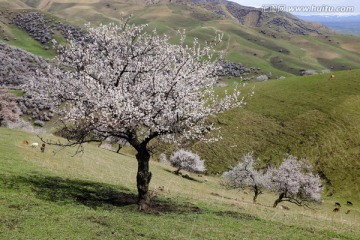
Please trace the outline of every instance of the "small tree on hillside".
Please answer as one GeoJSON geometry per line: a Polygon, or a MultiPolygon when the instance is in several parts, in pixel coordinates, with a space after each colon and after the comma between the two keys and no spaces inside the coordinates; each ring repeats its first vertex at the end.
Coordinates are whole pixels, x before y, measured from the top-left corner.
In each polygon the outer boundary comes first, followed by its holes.
{"type": "Polygon", "coordinates": [[[217,81],[216,73],[219,68],[218,62],[214,60],[214,51],[212,46],[205,45],[201,47],[196,38],[191,46],[184,45],[185,35],[180,33],[180,45],[169,44],[169,38],[165,35],[159,36],[156,32],[148,33],[144,31],[145,25],[140,26],[130,25],[125,22],[118,26],[112,24],[95,27],[87,27],[88,36],[81,41],[71,41],[59,50],[59,56],[55,58],[55,63],[36,81],[31,81],[28,90],[34,98],[44,98],[48,101],[56,103],[60,117],[68,134],[69,146],[94,141],[103,141],[109,137],[113,137],[126,140],[137,151],[136,158],[138,163],[137,182],[139,210],[148,208],[150,201],[148,188],[152,175],[149,168],[150,153],[149,144],[153,139],[163,140],[175,142],[182,139],[216,140],[208,135],[215,128],[206,119],[210,116],[241,105],[242,101],[237,90],[232,94],[225,94],[225,98],[219,99],[215,93],[213,87],[217,81]]]}
{"type": "Polygon", "coordinates": [[[279,198],[275,201],[273,207],[276,207],[279,203],[283,201],[287,201],[296,204],[300,206],[307,206],[308,201],[320,201],[321,195],[323,189],[319,176],[313,174],[311,166],[305,163],[304,160],[298,160],[292,156],[288,156],[288,158],[282,163],[278,169],[273,169],[271,175],[271,189],[279,194],[279,198]]]}
{"type": "Polygon", "coordinates": [[[171,165],[177,169],[174,173],[179,174],[181,169],[191,172],[204,172],[206,169],[204,164],[204,160],[201,160],[200,156],[190,151],[187,151],[183,149],[180,149],[174,152],[173,152],[170,158],[170,161],[171,165]]]}
{"type": "Polygon", "coordinates": [[[0,89],[0,126],[6,127],[9,123],[13,122],[17,122],[20,120],[21,110],[20,110],[16,101],[16,97],[12,94],[8,93],[5,89],[0,89]]]}
{"type": "Polygon", "coordinates": [[[223,174],[224,179],[225,177],[226,185],[230,187],[230,188],[239,189],[251,188],[254,193],[253,202],[256,203],[257,198],[262,192],[264,188],[269,188],[270,184],[270,176],[268,172],[254,169],[254,159],[251,153],[244,155],[242,162],[237,163],[239,164],[230,170],[223,174]]]}
{"type": "Polygon", "coordinates": [[[159,162],[164,165],[170,165],[170,163],[168,159],[167,158],[167,157],[165,153],[161,153],[159,156],[159,162]]]}

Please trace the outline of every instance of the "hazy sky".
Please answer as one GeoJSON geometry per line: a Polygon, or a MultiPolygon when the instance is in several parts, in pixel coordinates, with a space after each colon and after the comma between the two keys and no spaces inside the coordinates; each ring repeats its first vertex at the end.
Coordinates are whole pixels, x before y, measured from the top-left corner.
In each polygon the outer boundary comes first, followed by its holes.
{"type": "Polygon", "coordinates": [[[286,10],[294,6],[301,6],[307,7],[316,6],[315,10],[310,9],[307,13],[303,12],[296,11],[290,13],[297,15],[315,15],[319,14],[326,15],[349,15],[360,14],[360,0],[230,0],[245,6],[252,6],[261,8],[264,5],[274,4],[275,5],[282,4],[286,5],[286,10]],[[346,8],[342,8],[342,10],[335,10],[333,13],[332,10],[326,10],[332,7],[339,7],[337,6],[344,7],[353,7],[354,11],[344,10],[346,8]],[[320,6],[325,6],[325,8],[320,8],[320,6]]]}

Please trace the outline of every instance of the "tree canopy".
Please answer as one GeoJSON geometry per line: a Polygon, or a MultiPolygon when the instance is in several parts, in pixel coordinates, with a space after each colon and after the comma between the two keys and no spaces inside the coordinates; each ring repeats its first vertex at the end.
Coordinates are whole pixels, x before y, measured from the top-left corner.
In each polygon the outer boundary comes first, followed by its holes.
{"type": "Polygon", "coordinates": [[[226,185],[231,188],[239,189],[250,188],[254,193],[253,202],[255,203],[259,194],[260,195],[263,189],[267,189],[271,187],[270,178],[270,173],[264,170],[259,170],[254,168],[254,163],[255,161],[253,155],[250,153],[244,155],[242,159],[238,164],[238,165],[234,167],[230,170],[224,173],[223,176],[226,181],[226,185]]]}
{"type": "Polygon", "coordinates": [[[34,98],[38,98],[55,103],[67,134],[70,145],[93,141],[103,141],[111,137],[125,140],[136,149],[138,164],[137,184],[139,193],[139,203],[141,210],[149,206],[148,187],[151,177],[148,164],[150,157],[148,146],[149,142],[155,138],[175,142],[181,139],[215,140],[208,134],[216,128],[206,119],[210,116],[241,105],[243,101],[237,89],[221,98],[214,93],[214,86],[217,79],[216,72],[220,67],[216,59],[213,45],[202,45],[195,38],[191,45],[185,45],[186,36],[183,32],[179,32],[180,39],[179,44],[170,44],[168,36],[145,31],[146,25],[130,25],[125,21],[120,25],[110,24],[97,27],[87,26],[87,35],[80,41],[73,40],[59,49],[59,53],[46,73],[40,73],[37,79],[29,83],[28,90],[34,98]]]}
{"type": "Polygon", "coordinates": [[[275,202],[273,206],[276,207],[279,203],[283,201],[287,201],[296,204],[300,206],[307,206],[307,202],[312,201],[320,201],[321,197],[321,193],[323,190],[322,184],[319,176],[312,173],[312,169],[310,165],[305,162],[305,160],[299,160],[292,156],[288,156],[280,166],[276,169],[272,169],[271,174],[271,190],[275,192],[279,193],[279,198],[275,202]]]}

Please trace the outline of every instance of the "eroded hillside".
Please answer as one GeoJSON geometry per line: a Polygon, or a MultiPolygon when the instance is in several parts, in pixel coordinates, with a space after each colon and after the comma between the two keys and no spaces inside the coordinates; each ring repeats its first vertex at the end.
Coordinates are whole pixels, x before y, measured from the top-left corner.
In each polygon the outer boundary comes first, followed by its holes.
{"type": "MultiPolygon", "coordinates": [[[[356,46],[358,39],[354,37],[336,35],[328,29],[317,24],[304,22],[287,13],[268,13],[256,8],[244,7],[228,1],[140,1],[102,1],[98,0],[73,2],[61,0],[55,1],[30,1],[16,2],[4,1],[1,6],[0,39],[9,43],[21,47],[26,45],[25,41],[21,41],[24,37],[21,31],[27,27],[22,24],[11,24],[19,12],[18,8],[26,8],[31,11],[40,11],[47,16],[44,20],[54,19],[49,13],[57,16],[54,23],[45,22],[46,28],[51,29],[44,42],[54,33],[55,38],[70,29],[51,26],[65,18],[68,23],[60,25],[69,26],[69,22],[73,25],[83,26],[85,22],[102,23],[116,22],[121,18],[133,14],[131,21],[135,23],[147,23],[151,29],[156,28],[159,33],[175,34],[178,29],[187,29],[188,37],[196,37],[203,41],[212,40],[216,34],[220,33],[224,35],[222,44],[218,47],[226,52],[227,60],[244,64],[248,67],[260,68],[259,74],[265,74],[274,78],[278,78],[282,76],[299,75],[301,70],[313,70],[319,72],[326,70],[360,69],[359,54],[356,48],[348,46],[356,46]]],[[[41,53],[41,45],[33,45],[32,49],[26,48],[36,53],[41,53]]],[[[48,52],[44,55],[51,56],[48,52]]],[[[33,36],[35,39],[40,36],[33,36]]]]}

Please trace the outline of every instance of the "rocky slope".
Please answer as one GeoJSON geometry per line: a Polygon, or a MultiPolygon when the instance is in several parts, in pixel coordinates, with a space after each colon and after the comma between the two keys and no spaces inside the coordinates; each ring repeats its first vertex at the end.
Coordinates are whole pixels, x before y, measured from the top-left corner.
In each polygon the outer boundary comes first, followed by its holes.
{"type": "MultiPolygon", "coordinates": [[[[40,57],[14,47],[8,46],[7,44],[0,42],[0,57],[1,61],[0,68],[0,89],[13,89],[24,90],[24,83],[36,77],[38,71],[44,71],[48,66],[47,61],[40,57]]],[[[53,115],[52,106],[38,101],[32,101],[31,96],[26,94],[17,100],[20,109],[23,114],[27,114],[31,120],[38,125],[43,125],[45,121],[49,121],[53,115]]]]}
{"type": "Polygon", "coordinates": [[[43,69],[47,67],[47,62],[42,58],[22,50],[15,47],[12,47],[4,43],[0,42],[0,57],[1,61],[0,68],[0,87],[3,87],[15,89],[21,89],[24,82],[30,78],[34,77],[37,71],[43,69]]]}
{"type": "Polygon", "coordinates": [[[251,27],[258,28],[262,31],[285,33],[299,35],[319,35],[333,33],[333,31],[323,25],[304,21],[291,14],[284,12],[276,12],[264,11],[264,9],[244,6],[231,1],[221,0],[185,0],[171,1],[168,2],[172,2],[186,4],[196,4],[223,17],[231,17],[237,20],[240,24],[251,27]]]}

